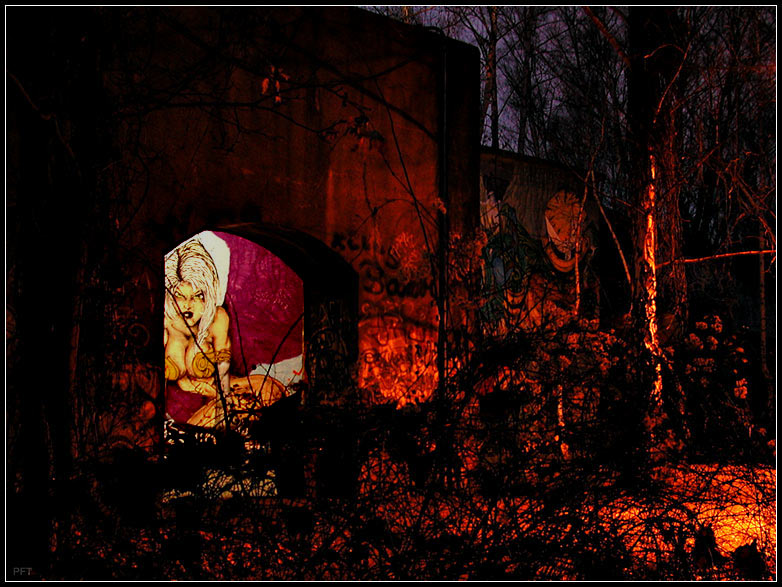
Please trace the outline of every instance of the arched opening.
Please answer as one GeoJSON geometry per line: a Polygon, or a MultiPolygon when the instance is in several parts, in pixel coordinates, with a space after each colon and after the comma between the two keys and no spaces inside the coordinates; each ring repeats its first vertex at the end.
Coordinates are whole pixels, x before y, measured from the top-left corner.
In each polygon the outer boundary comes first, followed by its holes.
{"type": "Polygon", "coordinates": [[[352,269],[339,255],[312,237],[277,227],[243,224],[202,231],[172,248],[164,257],[165,275],[164,332],[166,389],[164,394],[167,437],[192,428],[245,430],[265,409],[283,400],[300,404],[350,404],[354,390],[352,375],[357,353],[356,314],[357,279],[352,269]]]}

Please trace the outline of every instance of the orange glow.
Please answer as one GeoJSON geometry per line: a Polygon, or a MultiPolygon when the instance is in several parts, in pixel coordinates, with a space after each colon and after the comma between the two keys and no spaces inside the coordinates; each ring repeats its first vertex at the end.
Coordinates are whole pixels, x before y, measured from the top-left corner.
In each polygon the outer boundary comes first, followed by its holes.
{"type": "Polygon", "coordinates": [[[359,327],[360,338],[364,348],[361,355],[358,373],[358,383],[360,387],[372,390],[377,401],[392,401],[400,408],[408,404],[426,401],[437,386],[438,377],[436,361],[437,346],[435,329],[417,325],[404,320],[397,314],[388,314],[383,316],[367,317],[361,321],[359,327]]]}
{"type": "MultiPolygon", "coordinates": [[[[698,529],[707,528],[713,530],[717,549],[724,558],[740,547],[755,543],[771,567],[775,568],[776,522],[774,493],[776,474],[772,468],[721,467],[716,465],[694,465],[678,468],[664,466],[653,473],[661,493],[658,501],[623,492],[596,507],[586,503],[579,506],[565,506],[558,514],[564,520],[570,520],[567,526],[551,527],[549,531],[566,539],[578,519],[587,525],[595,523],[608,534],[620,537],[638,567],[652,569],[669,563],[684,552],[693,553],[698,529]]],[[[545,509],[544,500],[532,497],[507,497],[491,500],[469,491],[459,494],[432,494],[428,500],[413,485],[406,466],[384,452],[373,456],[372,463],[363,471],[361,495],[367,496],[382,491],[387,499],[380,504],[376,514],[385,521],[392,533],[402,537],[413,529],[422,533],[433,532],[473,540],[480,544],[502,536],[504,540],[514,540],[539,530],[539,513],[545,509]]],[[[564,577],[568,570],[566,565],[550,570],[564,577]]]]}
{"type": "Polygon", "coordinates": [[[654,155],[650,154],[650,171],[651,179],[647,187],[646,197],[644,201],[644,210],[646,214],[646,229],[643,250],[643,258],[648,269],[648,273],[644,281],[647,299],[645,310],[648,330],[645,340],[645,345],[655,359],[655,367],[656,375],[652,395],[653,405],[659,405],[661,401],[662,385],[662,367],[658,358],[660,354],[658,335],[657,310],[656,306],[657,296],[656,234],[656,189],[657,169],[654,155]]]}
{"type": "MultiPolygon", "coordinates": [[[[599,516],[606,528],[622,536],[632,554],[650,565],[656,565],[673,554],[674,545],[668,542],[663,535],[667,525],[692,524],[692,528],[707,527],[713,530],[717,547],[722,555],[728,555],[740,547],[756,542],[759,548],[769,560],[771,569],[775,567],[776,524],[775,503],[773,493],[776,482],[776,471],[764,468],[756,468],[750,471],[739,467],[719,467],[712,465],[696,465],[681,469],[664,468],[657,472],[658,481],[667,486],[671,503],[681,503],[681,507],[673,508],[662,503],[657,506],[628,497],[613,502],[599,512],[599,516]]],[[[684,547],[690,552],[694,545],[694,536],[689,536],[684,547]]]]}

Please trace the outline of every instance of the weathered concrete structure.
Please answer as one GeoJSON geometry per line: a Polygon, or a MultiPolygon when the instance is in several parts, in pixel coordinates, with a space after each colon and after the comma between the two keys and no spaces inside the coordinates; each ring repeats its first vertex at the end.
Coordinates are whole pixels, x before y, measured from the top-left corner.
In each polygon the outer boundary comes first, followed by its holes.
{"type": "Polygon", "coordinates": [[[475,230],[479,216],[478,54],[476,48],[354,8],[289,8],[242,9],[180,8],[154,9],[99,9],[49,16],[45,27],[71,71],[60,74],[47,45],[36,45],[24,31],[36,25],[32,15],[20,20],[11,63],[23,92],[11,102],[11,160],[19,162],[20,173],[11,178],[10,215],[20,234],[10,247],[13,277],[9,302],[11,317],[18,316],[21,347],[30,349],[41,336],[21,329],[31,310],[21,298],[40,289],[32,280],[36,213],[51,227],[45,232],[62,244],[55,254],[76,302],[61,313],[63,376],[71,395],[57,401],[72,410],[77,445],[88,435],[109,435],[110,424],[93,425],[106,412],[112,425],[143,405],[144,419],[159,421],[165,409],[162,393],[163,258],[174,246],[205,230],[247,238],[277,256],[301,278],[304,287],[303,348],[311,403],[404,403],[427,399],[437,386],[444,342],[442,316],[447,294],[444,253],[451,237],[475,230]],[[57,116],[58,127],[31,134],[24,117],[36,118],[37,101],[57,75],[69,75],[61,86],[63,107],[57,116]],[[39,146],[59,133],[79,169],[79,179],[66,187],[67,165],[43,174],[33,170],[33,162],[49,157],[39,146]],[[33,195],[60,188],[74,193],[65,209],[36,202],[33,195]]]}
{"type": "Polygon", "coordinates": [[[219,53],[221,66],[204,71],[190,87],[161,108],[152,108],[127,126],[144,135],[142,150],[158,154],[155,161],[130,189],[143,204],[134,220],[141,235],[149,224],[166,227],[171,240],[143,243],[151,255],[156,244],[160,258],[176,243],[203,229],[223,230],[254,240],[279,256],[303,277],[305,293],[304,340],[312,378],[319,363],[333,367],[336,359],[356,370],[359,386],[373,402],[423,399],[436,387],[439,315],[437,306],[438,252],[452,232],[471,228],[477,211],[476,174],[477,54],[471,47],[358,10],[290,8],[231,13],[202,10],[167,11],[153,49],[144,42],[130,52],[154,65],[142,71],[122,72],[106,81],[119,100],[128,92],[129,74],[138,86],[161,89],[184,78],[201,61],[219,53]],[[221,19],[246,18],[245,28],[233,25],[221,40],[221,19]]]}

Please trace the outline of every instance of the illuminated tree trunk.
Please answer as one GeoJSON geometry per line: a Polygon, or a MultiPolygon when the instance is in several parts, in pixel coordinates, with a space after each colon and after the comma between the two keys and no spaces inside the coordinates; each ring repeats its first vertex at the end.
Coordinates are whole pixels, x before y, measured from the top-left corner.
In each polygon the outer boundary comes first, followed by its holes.
{"type": "Polygon", "coordinates": [[[638,326],[640,353],[650,361],[649,370],[644,369],[648,397],[639,400],[648,401],[645,425],[651,450],[655,452],[660,443],[656,433],[662,423],[662,368],[658,329],[658,245],[659,213],[658,202],[660,181],[658,156],[659,145],[656,141],[656,114],[660,97],[660,72],[655,59],[649,57],[662,41],[654,36],[661,13],[653,9],[631,8],[629,16],[630,68],[628,79],[628,111],[634,176],[630,178],[630,188],[635,195],[636,213],[634,225],[635,242],[634,251],[634,321],[638,326]]]}
{"type": "Polygon", "coordinates": [[[654,154],[650,153],[648,165],[648,182],[642,193],[641,207],[644,227],[641,232],[642,244],[639,267],[639,282],[645,329],[644,334],[644,345],[651,355],[654,365],[654,376],[651,399],[651,407],[654,411],[661,406],[662,383],[660,358],[658,310],[658,293],[657,260],[656,255],[658,239],[658,206],[657,201],[658,171],[657,162],[654,154]]]}

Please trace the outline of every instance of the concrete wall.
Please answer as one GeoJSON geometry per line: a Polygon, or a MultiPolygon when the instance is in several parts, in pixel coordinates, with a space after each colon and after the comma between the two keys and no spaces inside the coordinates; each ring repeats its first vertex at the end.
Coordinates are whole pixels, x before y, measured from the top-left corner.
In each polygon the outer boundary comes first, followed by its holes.
{"type": "MultiPolygon", "coordinates": [[[[201,230],[219,230],[254,240],[284,260],[305,280],[305,354],[326,359],[308,364],[323,384],[317,402],[404,403],[428,398],[437,385],[440,298],[444,243],[478,224],[478,53],[475,48],[353,8],[247,8],[106,8],[17,12],[9,40],[9,69],[18,82],[9,103],[9,223],[9,325],[20,360],[9,366],[15,386],[35,365],[31,352],[54,328],[59,334],[45,354],[56,357],[57,388],[45,410],[73,409],[75,422],[62,430],[94,429],[104,413],[124,423],[143,403],[145,416],[161,409],[157,390],[162,388],[163,255],[201,230]],[[48,314],[40,312],[50,278],[60,284],[62,303],[48,314]],[[345,366],[347,376],[330,381],[322,371],[337,361],[345,366]],[[41,276],[38,262],[44,257],[53,267],[41,276]]],[[[24,400],[21,382],[11,396],[24,400]]]]}
{"type": "MultiPolygon", "coordinates": [[[[280,8],[253,11],[249,22],[237,24],[247,13],[184,9],[170,9],[151,26],[144,18],[136,21],[142,41],[129,52],[143,66],[107,73],[106,86],[120,101],[140,87],[160,98],[161,104],[129,117],[122,127],[123,135],[142,138],[123,154],[127,168],[137,167],[138,181],[130,186],[132,200],[141,202],[132,233],[171,236],[160,244],[145,238],[143,245],[160,251],[202,229],[224,229],[246,225],[285,229],[288,240],[298,233],[314,238],[340,255],[358,275],[358,383],[369,402],[423,399],[436,387],[438,312],[435,296],[438,276],[437,254],[449,231],[473,226],[477,204],[476,162],[477,52],[470,47],[355,9],[280,8]],[[138,167],[138,151],[155,154],[138,167]],[[448,225],[441,222],[443,210],[448,217],[448,225]]],[[[313,282],[330,276],[305,276],[305,289],[321,287],[313,282]]],[[[310,336],[324,324],[313,316],[310,336]]],[[[329,296],[319,295],[316,303],[324,303],[329,296]]]]}

